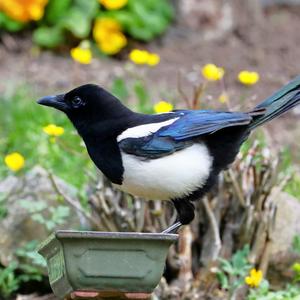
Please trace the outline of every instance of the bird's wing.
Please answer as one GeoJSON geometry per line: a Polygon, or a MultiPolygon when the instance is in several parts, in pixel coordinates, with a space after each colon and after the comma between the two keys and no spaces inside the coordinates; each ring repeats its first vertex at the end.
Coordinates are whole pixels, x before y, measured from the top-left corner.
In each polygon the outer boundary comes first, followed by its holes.
{"type": "Polygon", "coordinates": [[[175,122],[169,126],[161,129],[158,133],[159,136],[164,137],[168,136],[173,138],[176,141],[180,141],[200,136],[206,134],[210,134],[215,132],[221,129],[233,126],[247,125],[251,122],[252,118],[249,113],[233,112],[229,112],[206,110],[200,110],[198,111],[191,111],[183,112],[184,115],[175,122]]]}
{"type": "Polygon", "coordinates": [[[151,134],[143,137],[133,138],[129,137],[120,141],[119,142],[119,147],[123,152],[150,159],[162,157],[174,153],[174,152],[185,148],[194,143],[194,139],[207,134],[211,134],[221,129],[228,127],[246,125],[251,122],[252,118],[248,113],[224,112],[202,110],[200,111],[183,111],[177,112],[178,115],[178,119],[172,123],[159,129],[151,134]]]}

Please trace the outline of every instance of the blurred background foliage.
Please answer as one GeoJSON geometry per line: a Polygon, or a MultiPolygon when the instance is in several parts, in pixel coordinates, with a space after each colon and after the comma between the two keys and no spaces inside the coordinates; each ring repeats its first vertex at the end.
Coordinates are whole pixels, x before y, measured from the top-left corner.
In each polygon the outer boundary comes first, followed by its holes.
{"type": "MultiPolygon", "coordinates": [[[[166,30],[174,16],[174,12],[173,8],[167,0],[160,1],[152,0],[125,0],[112,1],[98,0],[41,0],[15,1],[2,0],[0,6],[0,27],[11,32],[17,32],[23,30],[32,30],[33,36],[33,40],[37,45],[48,48],[53,48],[66,45],[73,45],[77,42],[86,39],[92,38],[92,33],[96,20],[107,19],[111,20],[120,26],[119,30],[124,33],[129,37],[134,39],[147,42],[162,34],[166,30]]],[[[97,29],[104,32],[104,27],[97,29]]]]}
{"type": "MultiPolygon", "coordinates": [[[[232,2],[197,0],[182,1],[134,0],[0,0],[0,76],[0,195],[0,299],[28,299],[51,299],[51,292],[45,270],[45,264],[35,251],[36,247],[50,232],[59,228],[116,231],[138,231],[157,232],[165,229],[177,217],[169,203],[155,201],[146,202],[116,190],[94,167],[78,134],[64,115],[50,109],[36,105],[35,100],[46,94],[65,90],[88,81],[102,84],[131,109],[144,113],[161,113],[176,109],[245,110],[300,72],[291,53],[296,52],[298,40],[282,32],[283,28],[293,31],[297,26],[286,26],[287,19],[300,18],[294,7],[286,10],[280,6],[259,11],[256,5],[267,1],[232,2]],[[260,16],[269,16],[268,26],[262,26],[260,16]],[[21,80],[11,80],[8,75],[18,77],[20,68],[21,80]],[[224,31],[230,23],[230,35],[224,31]],[[276,33],[263,31],[272,27],[276,33]],[[269,36],[272,46],[266,46],[269,36]]],[[[300,287],[300,250],[299,207],[300,191],[299,156],[296,139],[297,112],[291,113],[289,118],[284,117],[259,130],[244,144],[234,165],[221,176],[219,185],[204,200],[197,203],[197,215],[195,221],[181,230],[179,242],[170,251],[164,276],[152,299],[243,299],[256,300],[299,299],[300,287]],[[276,142],[269,136],[278,137],[276,142]]]]}

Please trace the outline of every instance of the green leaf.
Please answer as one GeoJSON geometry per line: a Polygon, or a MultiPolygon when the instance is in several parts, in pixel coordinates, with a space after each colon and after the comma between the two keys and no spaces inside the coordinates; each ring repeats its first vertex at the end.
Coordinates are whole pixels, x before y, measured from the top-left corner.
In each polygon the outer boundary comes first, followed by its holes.
{"type": "Polygon", "coordinates": [[[36,213],[40,212],[44,210],[48,207],[46,203],[47,202],[39,201],[33,201],[35,202],[28,200],[21,200],[20,199],[19,204],[22,208],[24,208],[29,211],[28,212],[32,213],[36,213]]]}
{"type": "Polygon", "coordinates": [[[64,28],[70,31],[75,37],[80,38],[85,38],[88,36],[91,29],[91,21],[90,19],[86,17],[85,13],[78,8],[74,7],[72,7],[68,12],[67,14],[61,22],[60,25],[64,28]]]}
{"type": "Polygon", "coordinates": [[[50,0],[47,6],[45,17],[46,21],[53,25],[57,23],[57,21],[65,15],[72,2],[72,0],[50,0]]]}
{"type": "Polygon", "coordinates": [[[247,244],[243,249],[238,251],[233,255],[232,260],[232,264],[234,269],[239,270],[240,270],[249,265],[248,263],[248,259],[247,259],[249,252],[249,247],[247,244]]]}
{"type": "Polygon", "coordinates": [[[145,86],[142,81],[139,80],[135,82],[134,86],[134,90],[137,97],[139,101],[138,102],[138,110],[142,112],[148,112],[150,104],[150,96],[145,86]]]}
{"type": "Polygon", "coordinates": [[[219,259],[221,263],[221,267],[223,271],[229,274],[233,274],[234,272],[234,271],[233,267],[229,261],[221,258],[219,258],[219,259]]]}
{"type": "Polygon", "coordinates": [[[161,12],[165,18],[169,21],[170,21],[174,18],[175,12],[174,6],[172,6],[167,0],[165,1],[161,1],[160,6],[159,5],[161,12]]]}
{"type": "Polygon", "coordinates": [[[43,217],[44,216],[38,213],[36,213],[31,216],[32,220],[33,220],[41,224],[45,224],[46,223],[46,219],[43,217]]]}
{"type": "Polygon", "coordinates": [[[4,298],[8,298],[12,293],[18,289],[20,284],[20,280],[16,277],[15,270],[16,270],[18,265],[17,262],[13,261],[5,268],[1,268],[0,266],[0,295],[4,295],[4,298]]]}
{"type": "Polygon", "coordinates": [[[0,193],[0,220],[5,218],[7,216],[8,212],[8,210],[7,205],[5,200],[6,200],[7,195],[4,193],[0,193]]]}
{"type": "Polygon", "coordinates": [[[138,20],[134,14],[132,12],[128,11],[124,11],[120,10],[122,11],[109,11],[102,14],[101,15],[101,16],[110,17],[114,19],[120,23],[121,24],[124,31],[127,31],[130,26],[134,26],[138,20]]]}
{"type": "Polygon", "coordinates": [[[62,29],[58,27],[41,27],[36,29],[33,33],[33,39],[34,43],[35,43],[42,47],[51,48],[57,47],[59,45],[64,43],[64,37],[62,29]]]}
{"type": "Polygon", "coordinates": [[[5,20],[6,19],[4,13],[2,12],[0,12],[0,28],[2,28],[4,26],[5,20]]]}
{"type": "Polygon", "coordinates": [[[4,13],[0,12],[0,28],[3,28],[8,31],[12,32],[16,32],[22,30],[26,25],[25,23],[19,22],[15,20],[12,19],[6,15],[4,13]]]}
{"type": "Polygon", "coordinates": [[[87,18],[91,19],[95,17],[100,7],[99,4],[98,0],[88,0],[90,1],[84,0],[75,0],[75,5],[87,18]]]}
{"type": "Polygon", "coordinates": [[[57,224],[63,224],[66,220],[66,219],[70,214],[70,208],[67,206],[58,206],[57,208],[51,207],[49,210],[52,214],[51,218],[54,223],[57,224]]]}
{"type": "MultiPolygon", "coordinates": [[[[151,2],[147,1],[145,2],[132,0],[129,4],[130,9],[132,13],[135,17],[134,23],[135,27],[131,24],[129,29],[129,33],[133,35],[134,37],[142,40],[147,41],[151,39],[156,35],[161,34],[166,28],[169,22],[167,17],[166,18],[162,9],[166,3],[163,1],[161,1],[155,5],[151,2]],[[145,36],[142,35],[145,34],[145,36]]],[[[169,7],[168,3],[166,7],[169,7]]]]}
{"type": "Polygon", "coordinates": [[[294,251],[300,254],[300,235],[295,235],[297,236],[294,236],[293,240],[292,245],[294,251]]]}
{"type": "Polygon", "coordinates": [[[158,15],[156,15],[152,14],[154,15],[149,15],[144,19],[145,27],[146,27],[150,29],[151,28],[152,33],[158,35],[164,32],[168,24],[168,23],[165,19],[158,15]]]}
{"type": "Polygon", "coordinates": [[[51,220],[48,221],[47,222],[46,220],[45,225],[48,231],[52,231],[56,226],[55,222],[54,222],[51,220]]]}
{"type": "Polygon", "coordinates": [[[217,272],[216,275],[218,280],[220,284],[223,289],[227,289],[229,288],[229,284],[228,279],[225,273],[221,272],[217,272]]]}
{"type": "Polygon", "coordinates": [[[154,34],[150,28],[144,26],[144,27],[141,26],[137,24],[130,24],[130,26],[128,28],[128,33],[133,37],[139,40],[147,42],[153,39],[154,38],[154,34]]]}
{"type": "Polygon", "coordinates": [[[7,19],[4,25],[5,29],[11,32],[16,32],[22,30],[25,26],[25,24],[20,22],[15,21],[10,19],[7,19]]]}
{"type": "Polygon", "coordinates": [[[118,98],[123,101],[125,101],[128,99],[129,95],[129,94],[125,81],[121,78],[117,78],[113,81],[111,89],[112,94],[118,98]]]}

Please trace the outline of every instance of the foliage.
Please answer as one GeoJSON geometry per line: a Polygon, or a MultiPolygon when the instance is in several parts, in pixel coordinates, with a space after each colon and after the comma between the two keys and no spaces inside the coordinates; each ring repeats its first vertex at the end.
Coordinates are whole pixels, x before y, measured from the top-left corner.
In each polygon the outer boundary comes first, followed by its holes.
{"type": "Polygon", "coordinates": [[[120,22],[123,27],[125,32],[136,39],[144,41],[149,41],[151,40],[165,31],[167,27],[173,16],[173,10],[168,1],[164,0],[163,1],[149,0],[139,1],[141,0],[129,0],[127,6],[123,9],[119,11],[107,11],[98,13],[101,16],[108,16],[113,18],[120,22]]]}
{"type": "Polygon", "coordinates": [[[293,243],[292,244],[293,250],[299,254],[300,254],[300,235],[295,235],[293,239],[293,243]]]}
{"type": "Polygon", "coordinates": [[[67,206],[60,205],[56,207],[50,207],[43,201],[35,201],[33,204],[32,201],[20,200],[20,206],[29,211],[33,220],[40,224],[45,226],[48,231],[54,230],[57,226],[65,223],[66,219],[70,214],[70,208],[67,206]]]}
{"type": "Polygon", "coordinates": [[[45,263],[43,258],[35,251],[39,242],[34,240],[29,242],[22,247],[16,250],[15,253],[19,261],[14,260],[6,267],[0,267],[0,295],[7,297],[14,293],[19,288],[22,283],[30,281],[41,281],[43,277],[42,271],[45,267],[45,263]]]}
{"type": "MultiPolygon", "coordinates": [[[[135,39],[143,41],[149,41],[164,32],[172,20],[174,13],[173,9],[168,0],[156,1],[158,0],[129,0],[124,2],[124,5],[117,9],[113,9],[106,5],[108,1],[88,0],[49,0],[45,10],[41,12],[43,17],[34,24],[36,28],[33,32],[33,41],[41,47],[52,48],[65,44],[70,44],[75,40],[79,41],[90,37],[94,21],[103,18],[111,18],[120,24],[125,34],[135,39]]],[[[2,11],[0,5],[0,28],[10,31],[17,31],[30,27],[29,21],[34,20],[30,18],[25,20],[11,14],[3,6],[2,11]]],[[[3,0],[5,4],[9,0],[3,0]]],[[[21,4],[22,8],[27,4],[21,4]]],[[[44,10],[44,6],[39,9],[44,10]]]]}
{"type": "Polygon", "coordinates": [[[0,221],[6,217],[7,213],[6,200],[5,202],[6,198],[6,195],[4,193],[0,193],[0,221]]]}
{"type": "Polygon", "coordinates": [[[296,285],[289,285],[284,289],[277,291],[270,291],[269,288],[270,287],[268,282],[264,280],[264,282],[260,287],[259,289],[251,289],[249,295],[247,296],[247,300],[298,300],[299,298],[300,291],[300,287],[296,285]]]}
{"type": "Polygon", "coordinates": [[[238,288],[244,284],[244,280],[252,266],[248,260],[249,251],[250,251],[249,245],[245,245],[241,250],[239,250],[228,260],[219,257],[220,265],[217,271],[217,278],[220,284],[223,289],[229,290],[230,294],[231,294],[238,288]]]}
{"type": "MultiPolygon", "coordinates": [[[[299,283],[300,281],[300,264],[295,262],[292,267],[294,274],[293,283],[287,285],[284,289],[276,291],[271,291],[270,283],[266,280],[263,280],[262,284],[260,285],[258,289],[251,289],[247,298],[247,300],[293,300],[299,299],[300,289],[299,283]]],[[[295,252],[300,253],[300,236],[296,235],[293,240],[292,247],[295,252]]]]}
{"type": "Polygon", "coordinates": [[[15,272],[17,268],[17,264],[16,262],[12,262],[5,268],[0,267],[0,295],[4,295],[2,296],[7,297],[10,295],[19,288],[20,284],[20,280],[15,273],[15,272]]]}
{"type": "Polygon", "coordinates": [[[292,176],[291,180],[288,182],[285,188],[285,191],[291,195],[297,198],[298,199],[300,199],[300,175],[298,173],[294,173],[292,176]]]}
{"type": "Polygon", "coordinates": [[[300,179],[299,170],[294,166],[293,159],[291,154],[291,150],[287,147],[282,151],[281,156],[281,172],[283,172],[287,174],[290,174],[291,178],[288,182],[284,189],[285,191],[298,199],[300,199],[300,179]]]}
{"type": "Polygon", "coordinates": [[[117,97],[119,97],[122,101],[126,103],[130,96],[135,96],[136,100],[133,105],[133,109],[140,112],[145,113],[154,113],[153,106],[150,100],[150,92],[147,87],[144,81],[140,79],[133,80],[132,84],[128,85],[124,79],[119,77],[113,81],[111,89],[112,93],[117,97]]]}
{"type": "MultiPolygon", "coordinates": [[[[4,158],[6,154],[16,151],[21,152],[26,161],[23,171],[25,172],[35,165],[40,165],[50,170],[58,176],[66,180],[77,187],[82,187],[88,178],[84,172],[77,172],[78,169],[87,171],[93,169],[89,160],[85,149],[81,143],[80,138],[75,134],[74,129],[66,117],[61,114],[56,114],[51,110],[43,108],[35,103],[35,99],[26,88],[18,88],[14,94],[0,97],[1,105],[1,110],[8,113],[1,115],[0,124],[0,156],[4,158]],[[55,141],[43,131],[43,127],[53,123],[59,125],[65,129],[65,133],[61,136],[55,138],[55,141]],[[70,176],[70,174],[76,174],[76,176],[70,176]]],[[[2,162],[0,165],[0,178],[5,176],[9,173],[8,169],[2,162]]]]}

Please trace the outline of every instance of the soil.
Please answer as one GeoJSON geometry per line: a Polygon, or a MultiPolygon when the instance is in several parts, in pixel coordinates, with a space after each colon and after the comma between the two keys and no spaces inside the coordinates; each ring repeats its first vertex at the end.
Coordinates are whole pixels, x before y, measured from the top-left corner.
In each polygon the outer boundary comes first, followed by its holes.
{"type": "MultiPolygon", "coordinates": [[[[264,11],[263,18],[263,27],[249,26],[243,34],[234,29],[217,40],[204,40],[203,36],[181,24],[174,25],[165,36],[147,45],[132,44],[133,47],[142,47],[158,53],[161,57],[161,62],[157,67],[142,70],[153,93],[155,99],[163,95],[181,100],[177,92],[177,75],[179,70],[184,74],[183,84],[186,91],[190,96],[195,79],[200,77],[200,67],[207,63],[212,62],[225,68],[226,72],[225,83],[231,100],[230,104],[231,108],[250,108],[261,99],[269,95],[289,80],[300,73],[300,35],[299,31],[300,19],[300,6],[282,7],[275,6],[264,11]],[[258,84],[250,88],[246,88],[237,82],[236,77],[238,72],[243,69],[255,70],[260,73],[261,79],[258,84]],[[255,37],[249,41],[246,36],[255,37]]],[[[30,85],[35,95],[51,94],[70,89],[76,85],[89,82],[97,83],[108,88],[115,76],[124,74],[124,67],[128,65],[125,59],[112,59],[108,58],[96,59],[89,65],[77,65],[70,58],[67,51],[59,53],[55,53],[48,51],[41,51],[32,45],[29,33],[21,36],[2,35],[2,42],[0,46],[0,93],[9,93],[18,85],[26,83],[30,85]]],[[[296,160],[300,162],[299,146],[300,132],[300,122],[295,122],[299,119],[300,111],[299,107],[284,117],[266,126],[268,137],[274,146],[290,145],[293,150],[296,160]]],[[[211,101],[221,93],[220,85],[213,83],[209,89],[209,94],[201,101],[206,106],[214,108],[219,105],[211,101]]]]}

